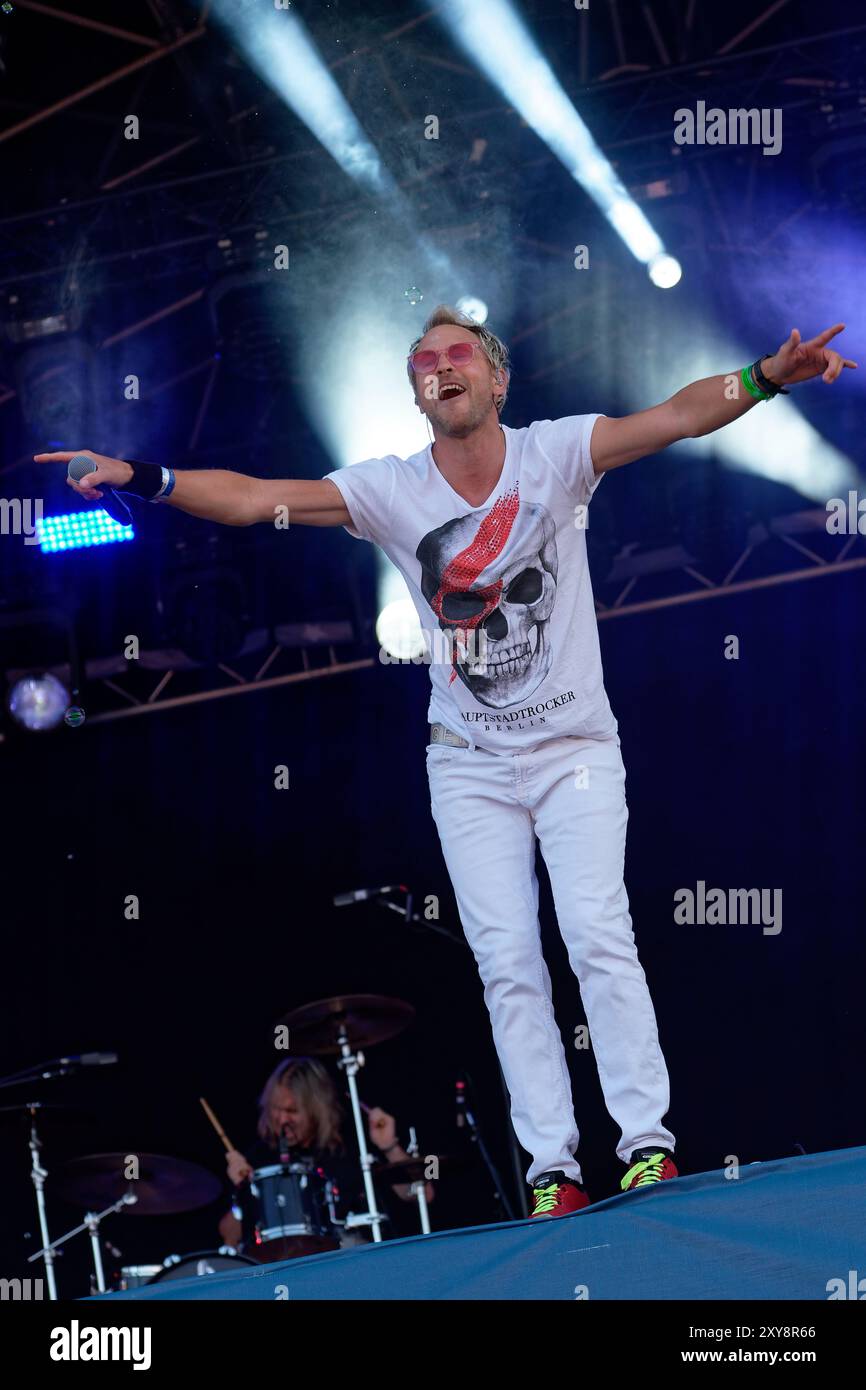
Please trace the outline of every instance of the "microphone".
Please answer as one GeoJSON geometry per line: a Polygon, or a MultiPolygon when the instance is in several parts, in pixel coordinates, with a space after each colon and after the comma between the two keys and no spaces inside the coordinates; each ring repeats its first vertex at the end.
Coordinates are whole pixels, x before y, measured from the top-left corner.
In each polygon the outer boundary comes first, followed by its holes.
{"type": "Polygon", "coordinates": [[[370,889],[361,889],[338,894],[333,899],[334,906],[341,906],[352,905],[357,902],[364,901],[396,891],[408,891],[405,885],[391,885],[370,889]]]}
{"type": "Polygon", "coordinates": [[[89,1052],[87,1053],[58,1058],[54,1064],[65,1066],[99,1066],[116,1064],[119,1060],[116,1052],[89,1052]]]}
{"type": "Polygon", "coordinates": [[[466,1122],[465,1108],[466,1100],[465,1094],[466,1088],[466,1081],[459,1077],[455,1083],[456,1128],[465,1128],[466,1122]]]}
{"type": "Polygon", "coordinates": [[[284,1123],[280,1128],[278,1136],[279,1144],[279,1160],[281,1165],[288,1166],[290,1159],[290,1147],[286,1140],[286,1126],[284,1123]]]}
{"type": "MultiPolygon", "coordinates": [[[[113,488],[102,485],[103,494],[100,504],[112,519],[122,526],[130,526],[132,522],[132,515],[128,506],[113,488]]],[[[78,453],[68,463],[67,477],[78,483],[84,476],[97,471],[97,464],[85,454],[78,453]]]]}

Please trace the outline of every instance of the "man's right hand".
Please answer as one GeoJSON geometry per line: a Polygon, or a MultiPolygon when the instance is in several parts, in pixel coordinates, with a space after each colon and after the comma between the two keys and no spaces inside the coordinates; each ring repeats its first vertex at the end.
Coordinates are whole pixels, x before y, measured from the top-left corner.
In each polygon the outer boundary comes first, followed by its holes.
{"type": "Polygon", "coordinates": [[[78,482],[67,478],[67,483],[80,497],[89,502],[98,502],[102,497],[102,487],[116,488],[125,486],[133,476],[133,470],[130,464],[121,460],[97,454],[87,449],[55,452],[35,455],[34,460],[39,463],[67,463],[78,454],[82,454],[94,461],[97,466],[96,471],[88,474],[78,482]]]}
{"type": "Polygon", "coordinates": [[[227,1151],[226,1156],[227,1171],[229,1180],[233,1186],[238,1186],[247,1181],[252,1174],[253,1170],[241,1152],[232,1149],[227,1151]]]}

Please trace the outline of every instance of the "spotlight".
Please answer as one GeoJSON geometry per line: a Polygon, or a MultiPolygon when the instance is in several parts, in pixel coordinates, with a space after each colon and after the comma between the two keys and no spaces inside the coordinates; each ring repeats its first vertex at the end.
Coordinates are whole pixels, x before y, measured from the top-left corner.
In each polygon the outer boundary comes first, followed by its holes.
{"type": "Polygon", "coordinates": [[[608,161],[532,37],[516,6],[508,0],[443,0],[432,10],[451,38],[457,42],[547,146],[603,212],[608,221],[636,258],[647,264],[664,249],[661,240],[608,161]]]}
{"type": "Polygon", "coordinates": [[[660,253],[651,260],[648,267],[649,278],[656,287],[666,289],[675,286],[682,277],[682,267],[676,258],[667,253],[660,253]]]}
{"type": "Polygon", "coordinates": [[[376,621],[376,635],[382,649],[397,660],[409,660],[422,655],[425,649],[425,644],[417,613],[411,599],[407,597],[387,603],[380,613],[376,621]]]}
{"type": "Polygon", "coordinates": [[[470,296],[464,296],[457,300],[456,307],[462,312],[479,324],[485,323],[488,316],[488,306],[483,300],[470,296]]]}
{"type": "Polygon", "coordinates": [[[9,711],[15,721],[21,726],[32,731],[44,731],[55,727],[61,723],[70,704],[69,693],[58,678],[50,674],[23,676],[13,684],[7,702],[9,711]]]}
{"type": "Polygon", "coordinates": [[[237,0],[216,0],[215,13],[247,60],[306,125],[347,174],[377,196],[397,191],[395,183],[383,166],[378,155],[296,10],[259,4],[255,12],[238,8],[237,0]]]}

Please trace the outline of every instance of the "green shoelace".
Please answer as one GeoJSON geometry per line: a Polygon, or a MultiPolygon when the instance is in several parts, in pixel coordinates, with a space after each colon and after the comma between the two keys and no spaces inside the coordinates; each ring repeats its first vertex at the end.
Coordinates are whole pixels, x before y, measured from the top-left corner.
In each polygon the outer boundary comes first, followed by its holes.
{"type": "Polygon", "coordinates": [[[623,1191],[629,1190],[635,1175],[640,1174],[634,1186],[638,1188],[656,1183],[662,1180],[662,1170],[665,1160],[665,1154],[655,1154],[648,1159],[640,1161],[630,1168],[621,1182],[621,1187],[623,1191]]]}
{"type": "Polygon", "coordinates": [[[542,1189],[536,1188],[535,1193],[536,1203],[533,1215],[545,1213],[555,1207],[559,1188],[559,1184],[554,1183],[542,1189]]]}

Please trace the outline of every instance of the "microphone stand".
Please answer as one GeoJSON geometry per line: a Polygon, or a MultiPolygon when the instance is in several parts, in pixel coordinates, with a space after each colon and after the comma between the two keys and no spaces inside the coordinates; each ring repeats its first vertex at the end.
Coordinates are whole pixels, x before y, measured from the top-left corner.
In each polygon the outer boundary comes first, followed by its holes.
{"type": "MultiPolygon", "coordinates": [[[[497,1055],[497,1067],[509,1122],[507,1126],[507,1137],[512,1167],[518,1195],[518,1204],[523,1217],[529,1217],[529,1210],[520,1147],[510,1121],[511,1099],[502,1069],[497,1055]]],[[[445,928],[422,917],[413,911],[413,894],[407,888],[405,906],[380,898],[373,899],[380,908],[392,910],[405,918],[407,926],[416,926],[422,930],[436,933],[455,945],[470,949],[465,936],[458,936],[445,928]]],[[[467,1110],[466,1115],[470,1127],[472,1142],[476,1144],[493,1182],[496,1197],[508,1214],[508,1219],[514,1220],[513,1207],[506,1194],[477,1122],[467,1110]]]]}
{"type": "Polygon", "coordinates": [[[50,1246],[44,1188],[48,1172],[42,1165],[40,1159],[41,1144],[36,1123],[37,1106],[33,1105],[30,1109],[31,1120],[29,1146],[31,1154],[31,1179],[35,1190],[40,1234],[44,1249],[39,1253],[44,1256],[45,1274],[48,1288],[49,1300],[56,1301],[58,1297],[54,1266],[55,1260],[54,1247],[50,1246]]]}
{"type": "MultiPolygon", "coordinates": [[[[513,1209],[495,1166],[473,1112],[464,1099],[462,1108],[466,1123],[469,1129],[471,1141],[477,1146],[482,1158],[492,1177],[496,1190],[496,1197],[504,1209],[508,1220],[516,1220],[513,1209]]],[[[500,1067],[500,1075],[505,1086],[500,1067]]],[[[524,1214],[528,1216],[528,1209],[524,1214]]]]}
{"type": "Polygon", "coordinates": [[[73,1058],[62,1061],[53,1058],[52,1060],[7,1076],[0,1079],[0,1090],[24,1084],[29,1084],[44,1080],[49,1080],[72,1074],[81,1068],[81,1063],[73,1058]]]}
{"type": "MultiPolygon", "coordinates": [[[[88,1213],[83,1224],[54,1243],[50,1243],[45,1196],[45,1181],[49,1175],[40,1158],[42,1143],[38,1133],[36,1115],[43,1106],[42,1101],[23,1102],[20,1109],[29,1111],[31,1117],[29,1144],[31,1156],[31,1179],[35,1192],[42,1249],[28,1258],[28,1264],[41,1257],[44,1261],[46,1280],[50,1301],[57,1301],[58,1297],[54,1265],[56,1248],[72,1235],[84,1229],[90,1230],[92,1251],[99,1290],[104,1292],[104,1282],[97,1230],[100,1221],[107,1211],[95,1217],[88,1213]]],[[[0,1090],[67,1075],[82,1065],[79,1059],[52,1060],[0,1078],[0,1090]]],[[[123,1198],[120,1204],[108,1210],[117,1210],[123,1204],[137,1200],[134,1196],[123,1198]]]]}

